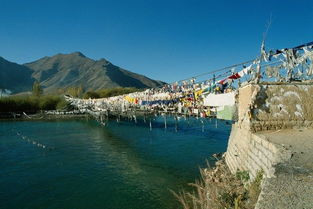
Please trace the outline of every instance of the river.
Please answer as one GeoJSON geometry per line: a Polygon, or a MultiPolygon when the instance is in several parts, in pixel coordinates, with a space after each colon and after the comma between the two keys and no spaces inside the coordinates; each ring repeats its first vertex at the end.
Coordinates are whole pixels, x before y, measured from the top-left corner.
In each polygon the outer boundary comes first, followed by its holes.
{"type": "Polygon", "coordinates": [[[150,130],[148,122],[139,121],[109,121],[104,127],[92,120],[21,121],[0,121],[0,208],[5,209],[9,208],[30,209],[43,208],[48,209],[91,209],[95,208],[116,209],[166,209],[179,208],[179,204],[170,191],[177,191],[190,188],[186,185],[199,177],[199,167],[206,166],[206,159],[213,161],[210,156],[214,153],[226,151],[227,143],[231,127],[223,121],[191,118],[186,120],[182,118],[178,121],[177,132],[173,120],[167,119],[167,126],[165,130],[163,118],[156,118],[152,123],[152,130],[150,130]]]}

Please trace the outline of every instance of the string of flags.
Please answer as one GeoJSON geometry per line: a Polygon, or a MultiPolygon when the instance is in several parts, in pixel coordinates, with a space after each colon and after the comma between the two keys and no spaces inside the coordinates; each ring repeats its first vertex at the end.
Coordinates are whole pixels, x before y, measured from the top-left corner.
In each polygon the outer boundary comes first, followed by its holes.
{"type": "Polygon", "coordinates": [[[107,110],[124,112],[130,109],[135,108],[148,111],[169,111],[181,113],[194,113],[196,108],[198,113],[205,113],[204,116],[213,109],[210,102],[204,102],[209,98],[213,100],[218,98],[224,100],[221,94],[225,94],[225,98],[229,98],[229,93],[233,92],[241,85],[245,83],[257,83],[263,81],[287,82],[309,80],[313,78],[313,42],[307,43],[293,48],[277,50],[266,51],[264,42],[262,42],[260,56],[253,60],[244,64],[239,64],[224,68],[222,73],[216,76],[215,74],[209,78],[201,82],[196,82],[197,77],[165,85],[159,88],[148,89],[144,91],[127,94],[113,97],[98,99],[84,99],[68,98],[66,99],[81,110],[93,108],[96,111],[102,111],[107,110]],[[218,94],[221,95],[218,97],[211,97],[218,94]]]}

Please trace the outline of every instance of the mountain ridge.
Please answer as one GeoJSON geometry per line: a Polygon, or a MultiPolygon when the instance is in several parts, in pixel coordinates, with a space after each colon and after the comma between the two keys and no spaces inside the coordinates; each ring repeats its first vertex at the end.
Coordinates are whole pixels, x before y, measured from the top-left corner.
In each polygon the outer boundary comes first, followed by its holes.
{"type": "Polygon", "coordinates": [[[9,61],[0,56],[0,89],[5,89],[9,90],[13,92],[20,92],[28,90],[29,85],[31,87],[33,83],[36,80],[31,76],[33,71],[25,66],[12,62],[9,61]]]}
{"type": "Polygon", "coordinates": [[[6,60],[4,58],[0,59],[0,87],[12,90],[15,94],[22,91],[31,91],[31,85],[35,80],[39,81],[45,92],[55,92],[61,88],[66,88],[76,86],[81,86],[85,91],[92,90],[97,90],[105,88],[122,87],[150,88],[157,87],[164,84],[164,82],[151,79],[147,77],[116,66],[104,58],[96,60],[89,58],[79,51],[67,54],[61,54],[61,53],[51,56],[46,56],[34,61],[20,65],[6,60]],[[8,85],[12,79],[20,78],[22,73],[25,78],[25,82],[20,81],[20,85],[22,84],[23,88],[19,88],[18,85],[8,85]],[[12,75],[12,67],[14,72],[12,75]]]}

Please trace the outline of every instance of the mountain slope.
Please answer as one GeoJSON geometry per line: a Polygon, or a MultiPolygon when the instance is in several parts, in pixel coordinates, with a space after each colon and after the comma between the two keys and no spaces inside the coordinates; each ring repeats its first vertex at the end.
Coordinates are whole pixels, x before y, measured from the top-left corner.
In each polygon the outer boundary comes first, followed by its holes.
{"type": "Polygon", "coordinates": [[[22,65],[17,64],[6,60],[4,58],[0,57],[0,88],[3,89],[7,89],[11,91],[14,93],[25,91],[30,91],[32,87],[32,85],[35,80],[32,76],[33,71],[27,67],[22,65]]]}
{"type": "Polygon", "coordinates": [[[60,54],[50,57],[45,57],[34,62],[25,64],[24,66],[33,70],[32,76],[36,79],[40,81],[41,85],[45,88],[45,91],[53,91],[59,88],[64,88],[72,86],[81,86],[86,90],[91,89],[95,90],[104,88],[119,87],[135,87],[139,88],[156,87],[162,85],[163,82],[153,80],[146,77],[126,70],[116,66],[104,59],[101,59],[97,61],[88,58],[79,52],[68,54],[60,54]]]}

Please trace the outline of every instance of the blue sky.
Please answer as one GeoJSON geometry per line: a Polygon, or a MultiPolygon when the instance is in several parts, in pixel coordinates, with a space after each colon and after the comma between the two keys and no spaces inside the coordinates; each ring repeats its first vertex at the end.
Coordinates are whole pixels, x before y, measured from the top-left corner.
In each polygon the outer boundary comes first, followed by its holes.
{"type": "Polygon", "coordinates": [[[266,47],[272,49],[292,47],[306,42],[313,41],[313,1],[270,0],[266,1],[250,0],[242,1],[176,0],[143,0],[121,1],[117,0],[107,1],[55,0],[51,1],[37,0],[0,0],[0,56],[11,61],[19,63],[31,62],[44,56],[51,56],[58,53],[67,53],[78,51],[93,59],[105,58],[114,64],[137,73],[143,74],[152,78],[171,82],[229,65],[252,59],[258,55],[260,46],[267,23],[272,15],[272,21],[266,40],[266,47]]]}

